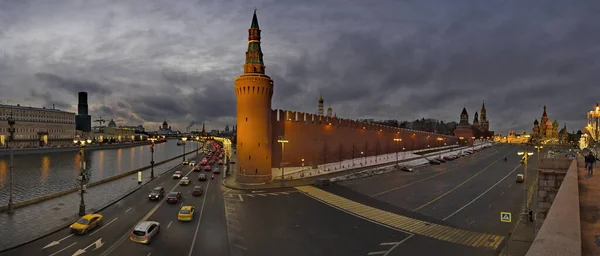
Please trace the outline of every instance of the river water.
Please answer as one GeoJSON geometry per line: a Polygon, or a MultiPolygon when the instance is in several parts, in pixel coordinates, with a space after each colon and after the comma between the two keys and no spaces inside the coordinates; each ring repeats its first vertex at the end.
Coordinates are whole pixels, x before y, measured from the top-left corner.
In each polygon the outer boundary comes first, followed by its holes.
{"type": "MultiPolygon", "coordinates": [[[[13,201],[18,202],[70,189],[76,186],[76,178],[79,173],[80,157],[79,152],[61,152],[57,153],[50,153],[14,156],[14,178],[13,201]]],[[[92,182],[100,180],[146,166],[150,165],[151,158],[150,145],[145,145],[128,148],[86,151],[84,155],[88,171],[92,182]]],[[[183,154],[184,146],[177,146],[177,140],[170,140],[165,143],[155,144],[154,161],[159,162],[183,154]]],[[[9,173],[8,169],[10,161],[9,156],[0,156],[0,205],[8,203],[9,193],[9,173]]],[[[202,145],[193,141],[187,141],[185,148],[185,152],[190,152],[202,145]]],[[[169,168],[181,162],[183,160],[175,160],[154,168],[156,169],[169,168]]]]}

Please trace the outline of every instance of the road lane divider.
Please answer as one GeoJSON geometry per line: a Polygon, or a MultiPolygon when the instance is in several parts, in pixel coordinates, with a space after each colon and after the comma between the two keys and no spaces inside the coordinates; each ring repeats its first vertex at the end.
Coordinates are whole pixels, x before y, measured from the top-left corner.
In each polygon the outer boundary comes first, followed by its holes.
{"type": "Polygon", "coordinates": [[[484,168],[480,171],[476,173],[469,178],[453,188],[432,200],[412,210],[414,211],[418,211],[444,197],[467,183],[478,176],[482,173],[486,171],[498,162],[504,157],[505,157],[513,152],[511,151],[502,157],[493,162],[484,168]]]}
{"type": "Polygon", "coordinates": [[[476,158],[464,163],[454,166],[436,174],[418,180],[393,188],[384,191],[371,195],[371,197],[375,197],[400,189],[419,183],[430,179],[450,172],[451,171],[463,166],[493,155],[497,153],[499,151],[495,151],[491,153],[481,157],[480,158],[476,158]]]}
{"type": "Polygon", "coordinates": [[[481,194],[468,203],[463,206],[451,214],[444,218],[442,219],[445,220],[446,220],[450,218],[461,211],[480,198],[484,195],[503,181],[516,171],[521,165],[520,163],[518,166],[517,166],[510,172],[492,186],[485,191],[481,194]]]}
{"type": "Polygon", "coordinates": [[[499,246],[505,238],[503,236],[474,232],[420,220],[389,212],[365,205],[359,203],[320,189],[312,186],[301,186],[296,188],[308,196],[333,207],[380,225],[407,233],[420,235],[440,240],[477,248],[497,250],[499,246]],[[462,239],[457,239],[462,236],[462,239]]]}
{"type": "Polygon", "coordinates": [[[118,217],[116,217],[116,218],[105,224],[88,235],[91,236],[104,228],[112,223],[118,219],[118,217]]]}
{"type": "Polygon", "coordinates": [[[200,226],[202,218],[202,216],[206,200],[207,200],[207,196],[209,192],[209,188],[211,180],[208,180],[208,182],[206,186],[206,192],[204,195],[204,196],[201,208],[199,215],[198,221],[194,234],[192,242],[188,256],[191,256],[193,251],[193,250],[200,226]]]}
{"type": "MultiPolygon", "coordinates": [[[[110,254],[113,251],[121,244],[129,238],[129,230],[124,236],[119,239],[116,243],[111,246],[105,251],[100,255],[102,256],[106,256],[110,254]]],[[[155,213],[158,208],[167,200],[163,199],[162,199],[139,221],[136,225],[147,220],[151,216],[155,213]]],[[[170,193],[174,191],[179,186],[179,182],[177,182],[169,192],[170,193]]],[[[193,170],[192,168],[185,176],[189,175],[193,170]]],[[[184,165],[179,168],[183,169],[184,165]]]]}

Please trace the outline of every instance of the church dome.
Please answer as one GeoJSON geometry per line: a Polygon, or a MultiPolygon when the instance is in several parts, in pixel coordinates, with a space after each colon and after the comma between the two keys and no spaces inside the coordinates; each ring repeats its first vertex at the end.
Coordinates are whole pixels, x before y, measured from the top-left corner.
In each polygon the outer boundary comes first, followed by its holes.
{"type": "Polygon", "coordinates": [[[558,127],[559,125],[559,123],[555,120],[552,125],[555,127],[558,127]]]}
{"type": "Polygon", "coordinates": [[[545,124],[547,126],[552,126],[552,121],[548,120],[545,124]]]}
{"type": "Polygon", "coordinates": [[[114,120],[112,118],[108,124],[108,127],[116,127],[116,124],[114,120]]]}
{"type": "Polygon", "coordinates": [[[534,124],[535,125],[539,125],[539,123],[537,119],[535,119],[534,124]]]}
{"type": "Polygon", "coordinates": [[[165,120],[162,125],[164,126],[168,126],[168,123],[165,121],[167,120],[165,120]]]}

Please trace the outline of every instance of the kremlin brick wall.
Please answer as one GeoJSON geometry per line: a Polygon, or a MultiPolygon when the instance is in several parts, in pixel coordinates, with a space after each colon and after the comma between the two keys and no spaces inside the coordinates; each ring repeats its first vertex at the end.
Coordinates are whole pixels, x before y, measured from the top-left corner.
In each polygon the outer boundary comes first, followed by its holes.
{"type": "Polygon", "coordinates": [[[378,155],[397,152],[395,138],[403,139],[398,144],[398,152],[402,152],[403,147],[407,151],[439,146],[457,144],[459,139],[457,137],[407,129],[367,123],[354,120],[331,117],[307,113],[283,110],[271,110],[272,132],[272,168],[279,168],[282,157],[282,145],[276,141],[281,135],[289,142],[285,144],[285,152],[283,161],[286,166],[308,166],[319,164],[337,162],[354,158],[364,157],[363,152],[368,156],[378,155]]]}

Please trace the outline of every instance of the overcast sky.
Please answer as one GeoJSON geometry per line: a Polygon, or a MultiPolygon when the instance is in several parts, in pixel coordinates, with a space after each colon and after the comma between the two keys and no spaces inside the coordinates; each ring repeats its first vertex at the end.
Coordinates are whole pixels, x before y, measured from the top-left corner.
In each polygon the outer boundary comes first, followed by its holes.
{"type": "Polygon", "coordinates": [[[92,118],[123,119],[123,124],[143,124],[152,131],[164,120],[183,131],[190,122],[206,122],[208,129],[223,128],[225,124],[235,124],[235,100],[233,81],[241,72],[253,8],[257,7],[267,74],[275,81],[273,108],[316,112],[319,93],[323,93],[326,106],[330,104],[339,117],[412,120],[423,117],[457,122],[461,111],[466,105],[471,119],[485,101],[492,130],[505,134],[510,129],[531,131],[533,119],[541,117],[543,105],[547,105],[550,118],[567,124],[569,131],[579,129],[585,125],[585,114],[600,99],[600,1],[528,0],[479,1],[443,0],[436,1],[366,0],[341,1],[327,0],[216,1],[166,0],[80,1],[58,0],[0,0],[0,103],[55,107],[76,112],[77,91],[88,91],[92,118]]]}

